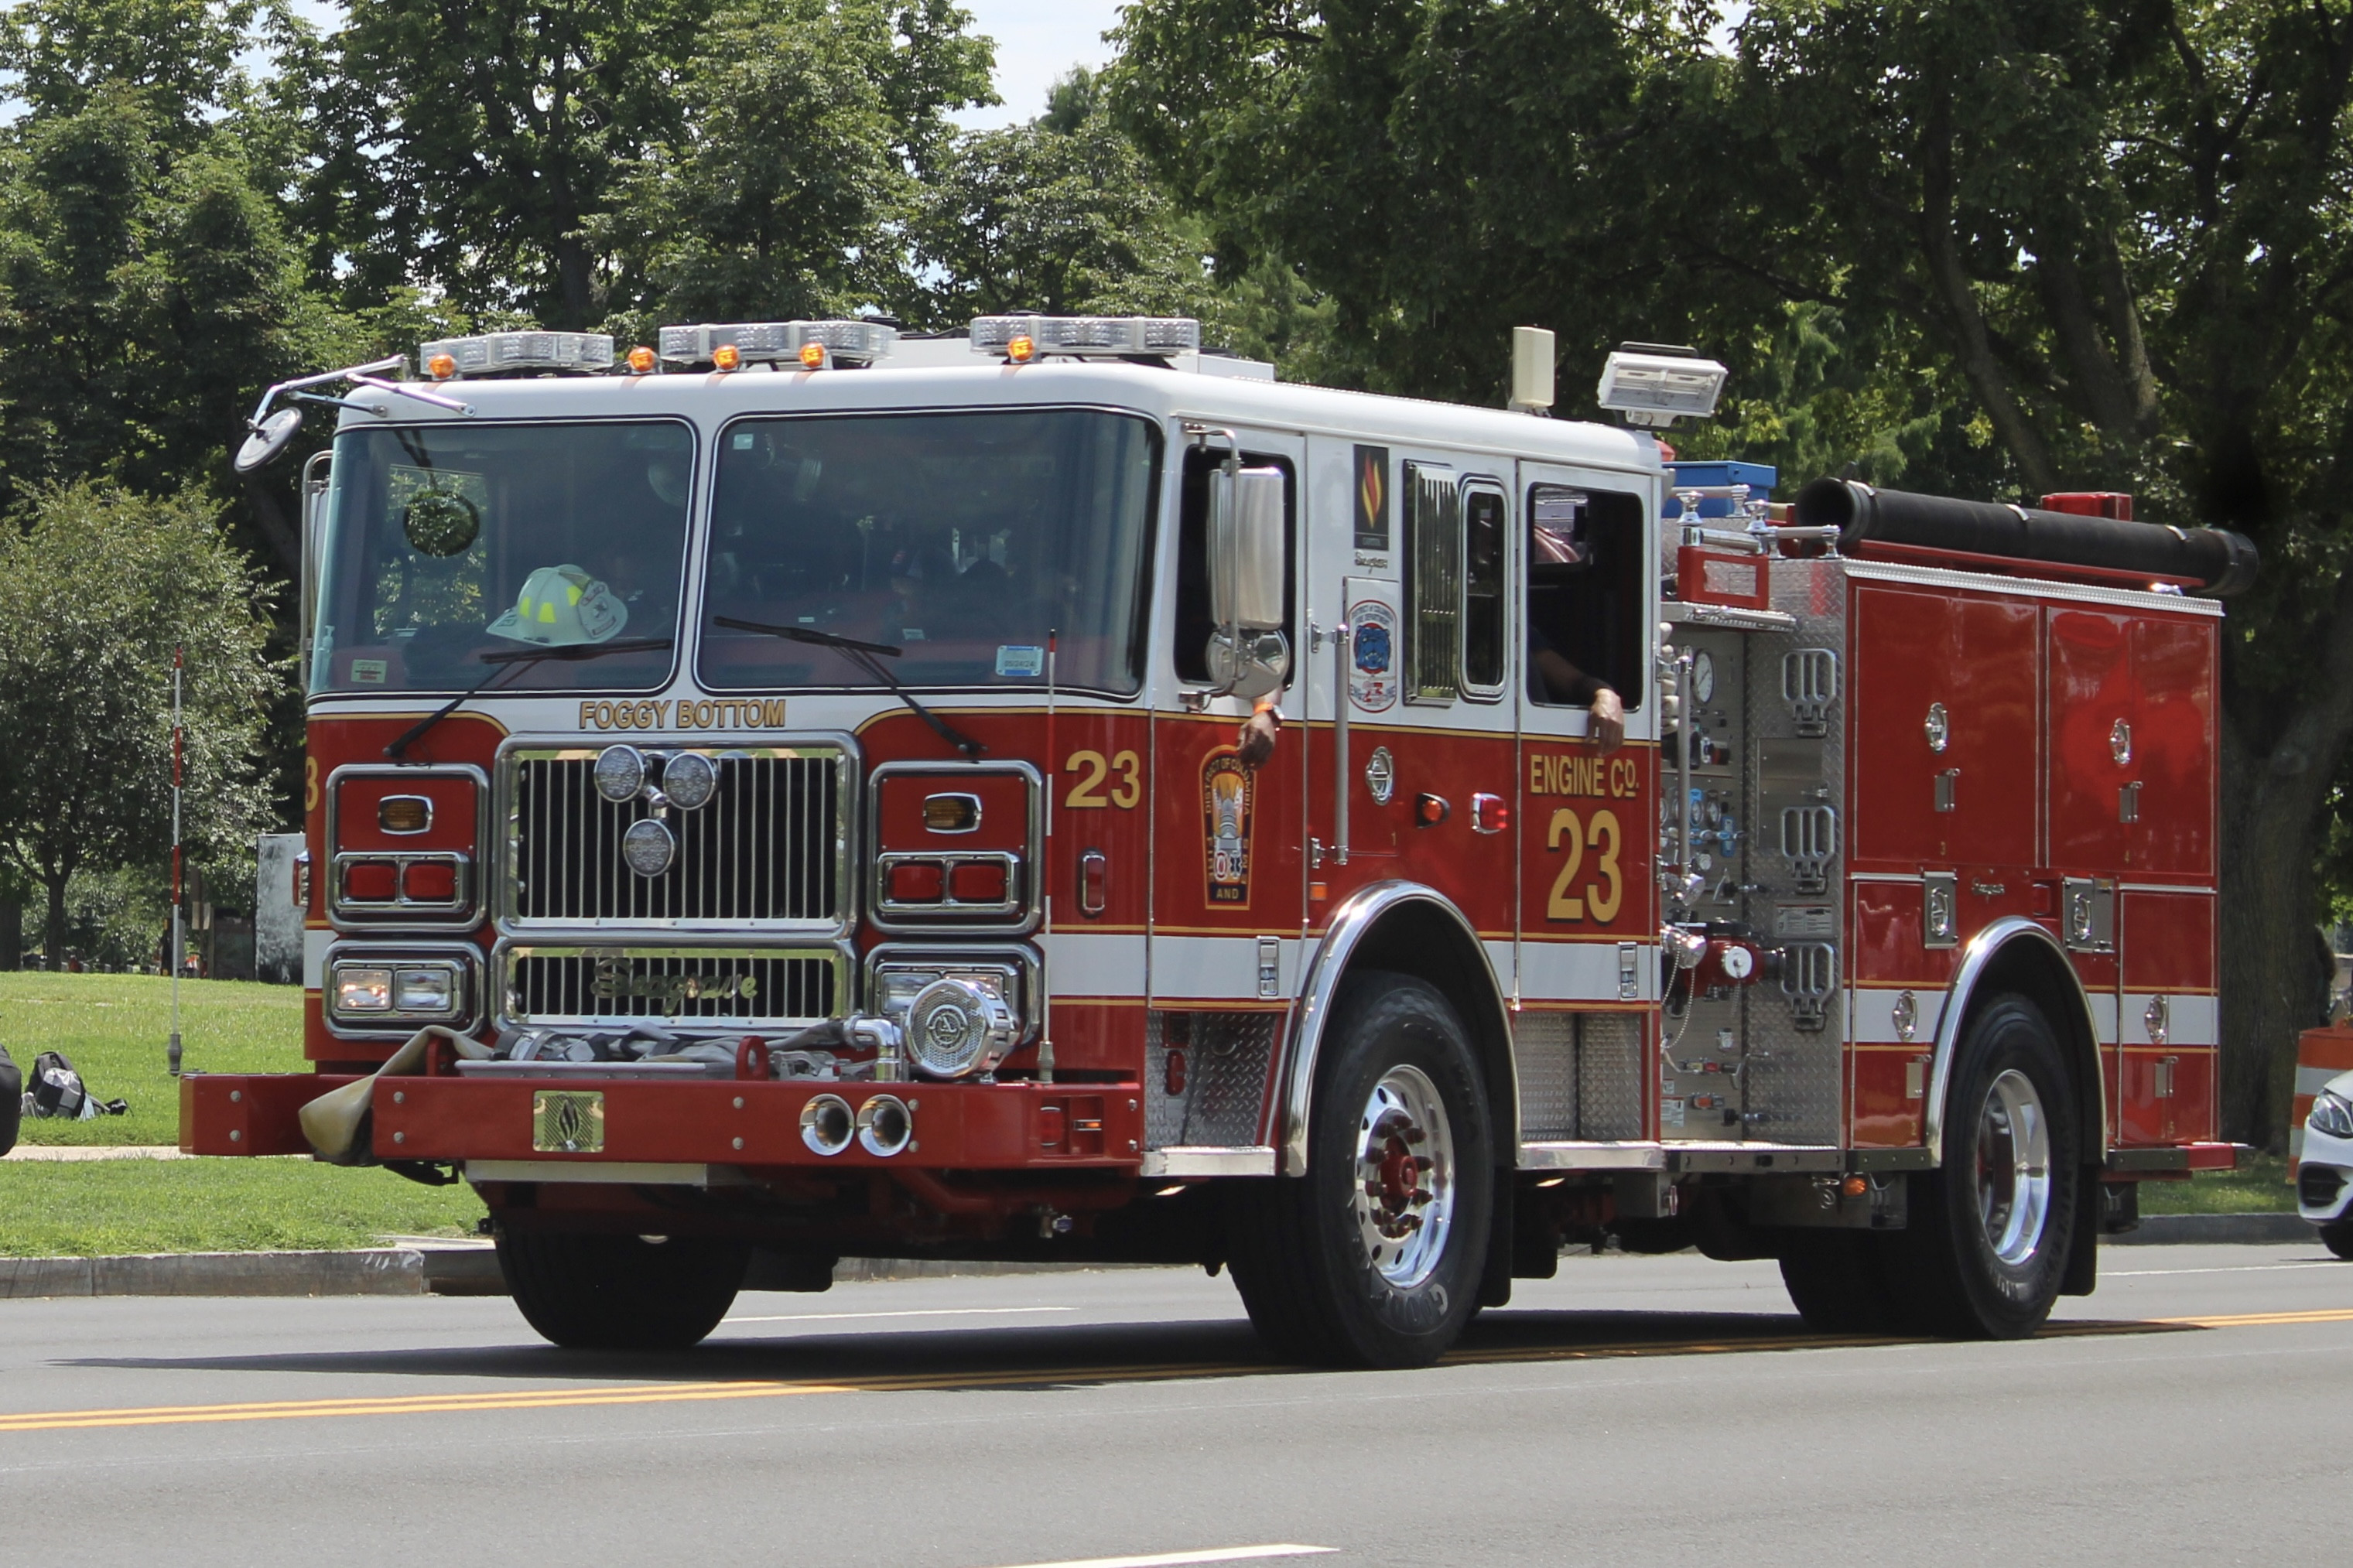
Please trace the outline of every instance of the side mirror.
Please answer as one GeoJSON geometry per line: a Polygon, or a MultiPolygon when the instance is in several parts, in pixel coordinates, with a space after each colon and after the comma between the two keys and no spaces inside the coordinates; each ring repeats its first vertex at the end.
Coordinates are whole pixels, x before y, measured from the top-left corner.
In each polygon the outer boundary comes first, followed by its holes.
{"type": "Polygon", "coordinates": [[[1209,476],[1209,552],[1211,618],[1218,627],[1247,633],[1277,629],[1284,624],[1285,551],[1284,474],[1276,468],[1219,469],[1209,476]]]}
{"type": "Polygon", "coordinates": [[[299,409],[290,407],[278,410],[251,426],[248,435],[236,454],[233,466],[238,475],[251,474],[275,458],[290,444],[302,424],[302,415],[299,409]]]}

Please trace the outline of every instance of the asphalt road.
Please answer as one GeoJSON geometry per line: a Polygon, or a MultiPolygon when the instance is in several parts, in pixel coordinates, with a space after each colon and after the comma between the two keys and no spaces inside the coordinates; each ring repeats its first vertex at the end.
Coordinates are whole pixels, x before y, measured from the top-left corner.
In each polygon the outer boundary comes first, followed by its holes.
{"type": "Polygon", "coordinates": [[[1264,1362],[1228,1282],[1177,1269],[921,1280],[744,1297],[714,1342],[691,1355],[584,1359],[541,1345],[501,1299],[101,1300],[0,1301],[0,1563],[664,1564],[975,1568],[1271,1546],[1323,1546],[1334,1565],[1566,1563],[2294,1563],[2341,1557],[2353,1425],[2353,1270],[2312,1246],[2110,1248],[2102,1289],[2042,1339],[2012,1344],[1829,1342],[1804,1332],[1771,1265],[1578,1258],[1480,1321],[1450,1364],[1412,1373],[1307,1373],[1264,1362]]]}

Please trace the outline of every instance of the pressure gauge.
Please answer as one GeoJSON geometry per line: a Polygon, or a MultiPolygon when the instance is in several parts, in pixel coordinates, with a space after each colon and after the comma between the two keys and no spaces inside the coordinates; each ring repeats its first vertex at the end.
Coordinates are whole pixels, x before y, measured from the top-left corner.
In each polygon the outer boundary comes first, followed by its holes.
{"type": "Polygon", "coordinates": [[[1696,703],[1706,704],[1713,702],[1715,682],[1715,670],[1711,654],[1704,650],[1695,652],[1693,668],[1693,695],[1696,703]]]}

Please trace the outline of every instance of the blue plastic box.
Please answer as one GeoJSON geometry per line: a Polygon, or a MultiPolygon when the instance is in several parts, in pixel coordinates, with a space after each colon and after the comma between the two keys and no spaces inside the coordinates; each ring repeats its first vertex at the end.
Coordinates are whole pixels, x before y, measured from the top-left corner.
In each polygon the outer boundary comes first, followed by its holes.
{"type": "MultiPolygon", "coordinates": [[[[1715,488],[1744,484],[1749,487],[1753,499],[1765,499],[1778,482],[1778,468],[1768,465],[1734,461],[1679,461],[1665,465],[1670,474],[1669,491],[1676,487],[1715,488]]],[[[1701,516],[1704,519],[1734,516],[1734,504],[1728,500],[1711,498],[1701,502],[1701,516]]],[[[1681,517],[1681,507],[1670,492],[1662,509],[1662,516],[1670,520],[1681,517]]]]}

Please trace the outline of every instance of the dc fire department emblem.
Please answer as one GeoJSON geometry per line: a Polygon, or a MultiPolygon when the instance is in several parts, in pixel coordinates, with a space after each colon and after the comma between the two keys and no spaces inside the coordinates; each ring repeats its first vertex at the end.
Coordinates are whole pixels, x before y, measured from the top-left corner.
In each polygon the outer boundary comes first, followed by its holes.
{"type": "Polygon", "coordinates": [[[1250,903],[1250,873],[1254,820],[1255,774],[1241,763],[1237,753],[1229,750],[1212,753],[1204,763],[1202,778],[1208,901],[1208,905],[1246,910],[1250,903]]]}

